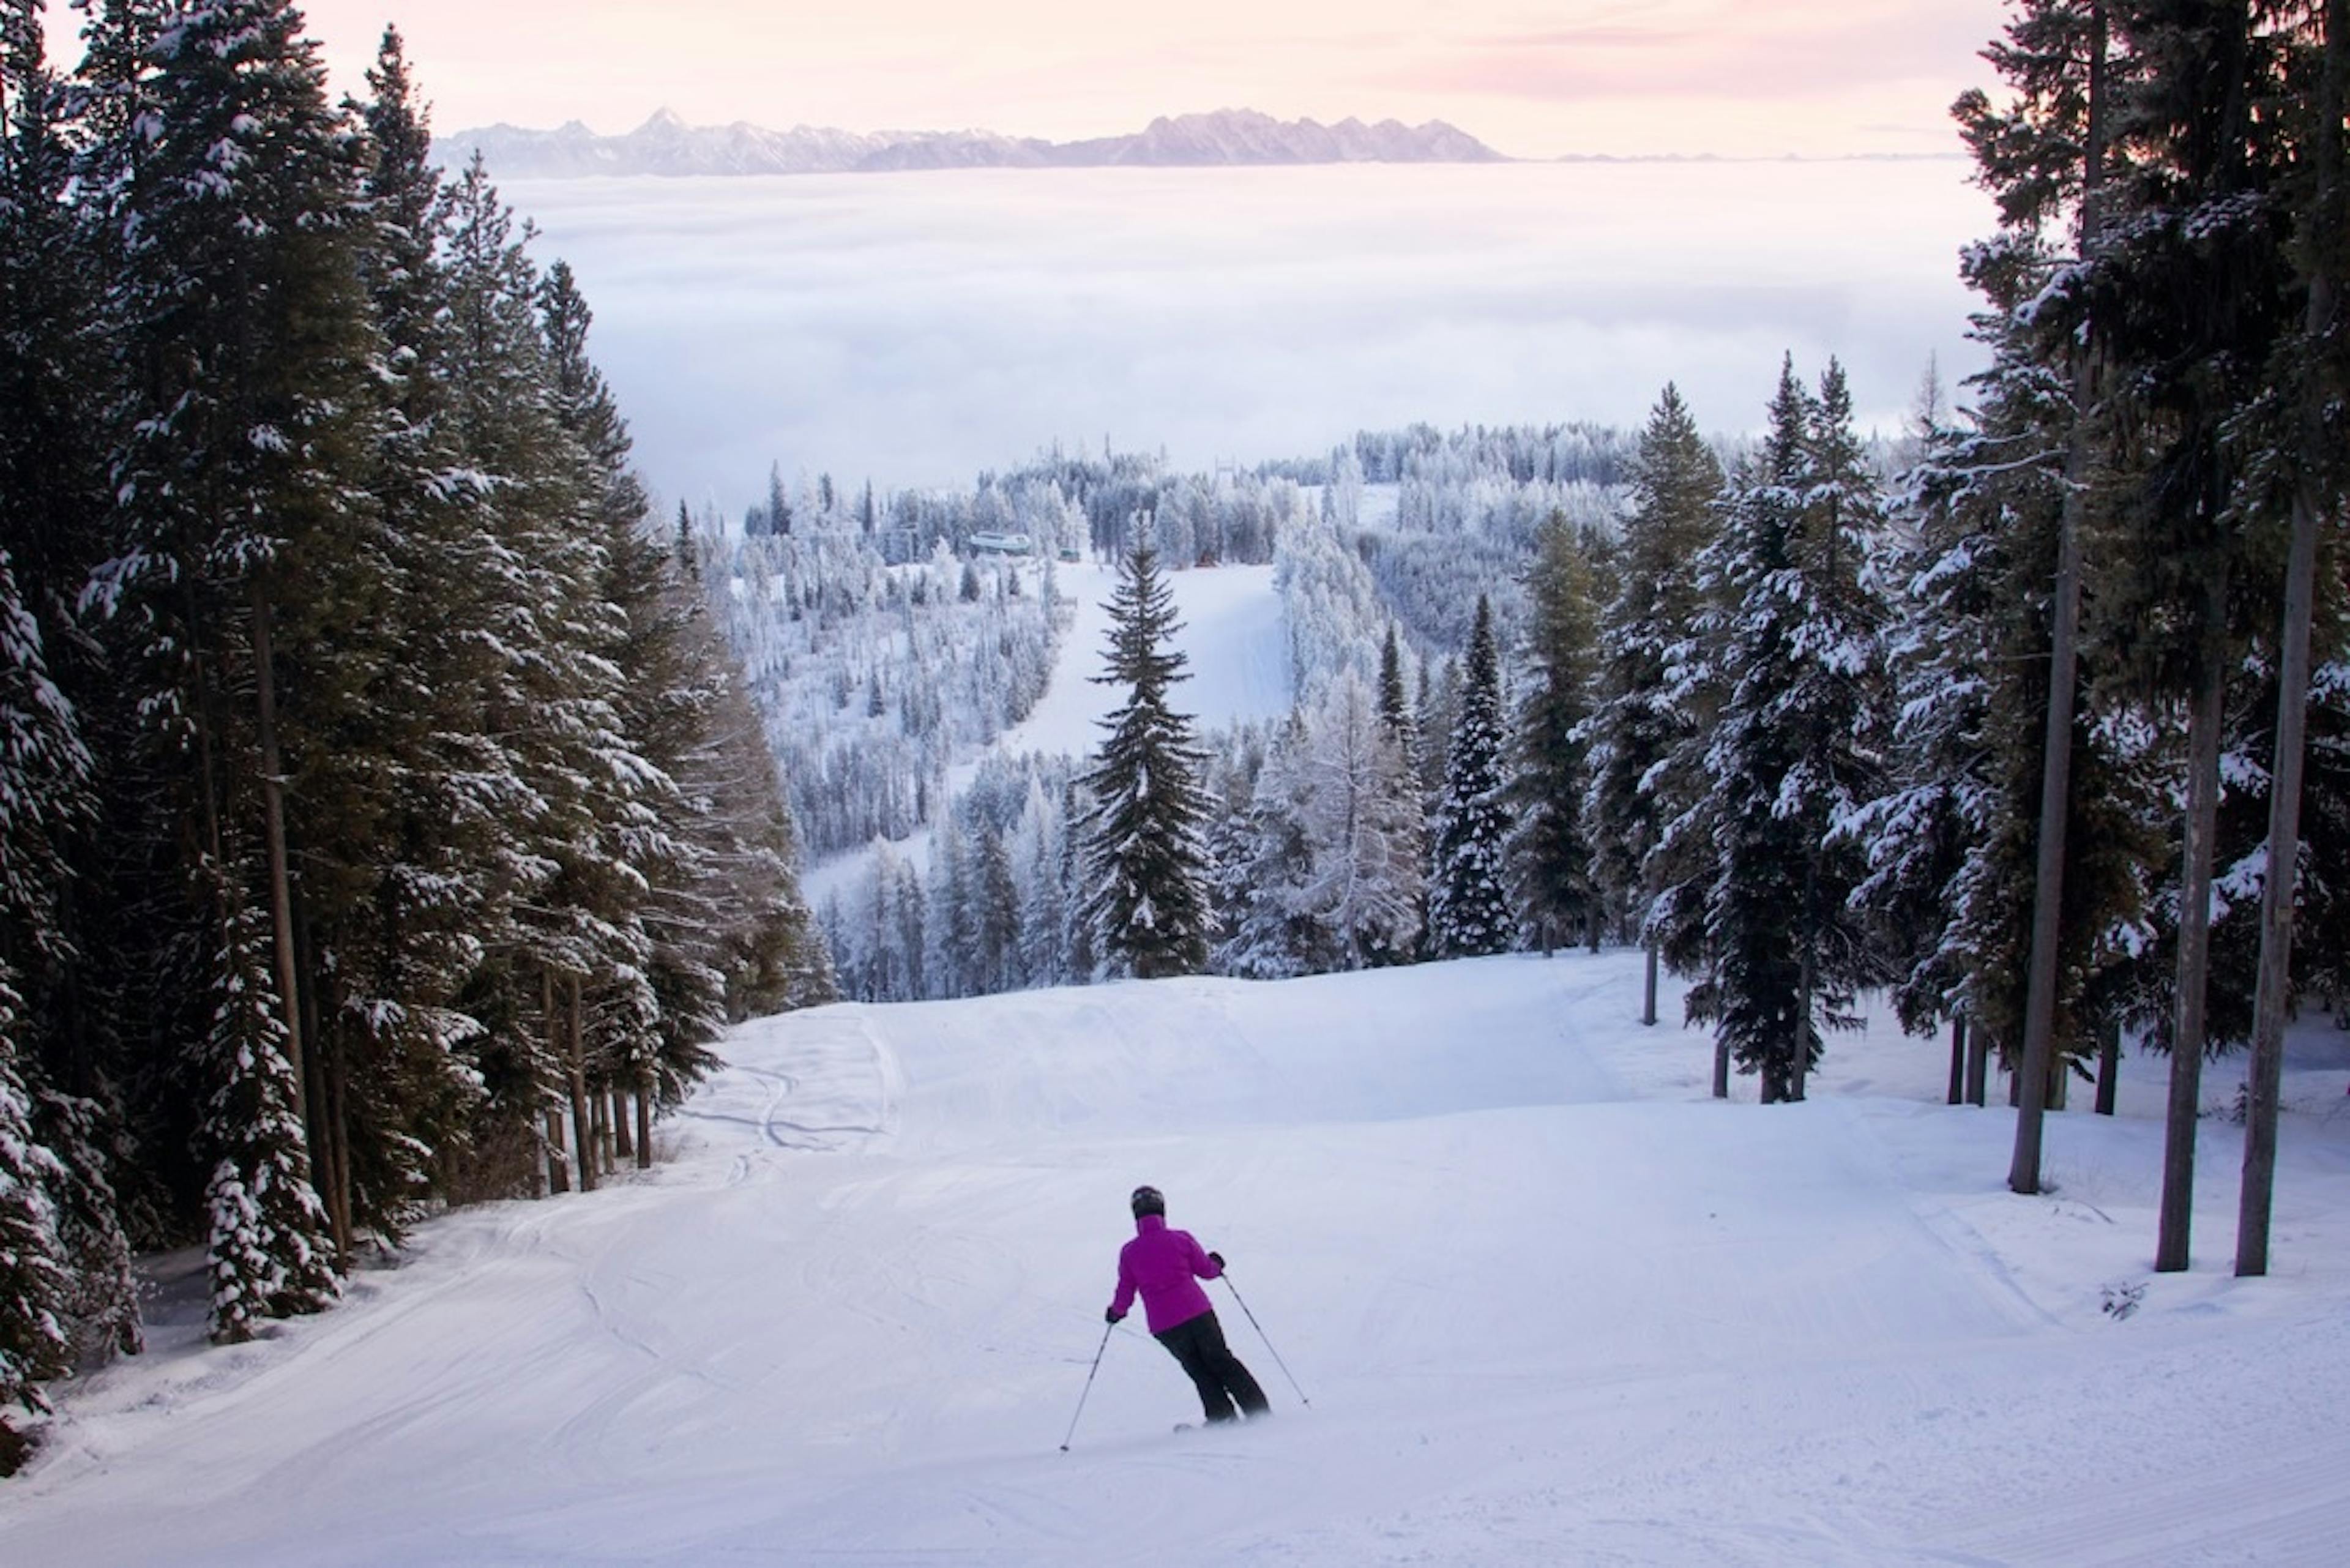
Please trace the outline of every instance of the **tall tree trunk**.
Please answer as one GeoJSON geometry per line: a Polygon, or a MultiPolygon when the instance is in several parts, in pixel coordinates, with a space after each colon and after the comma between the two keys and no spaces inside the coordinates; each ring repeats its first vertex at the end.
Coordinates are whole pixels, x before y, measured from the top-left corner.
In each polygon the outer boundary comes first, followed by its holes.
{"type": "MultiPolygon", "coordinates": [[[[1646,1026],[1654,1026],[1658,1020],[1657,1005],[1659,984],[1659,954],[1658,944],[1652,940],[1645,944],[1644,965],[1645,971],[1643,1009],[1640,1022],[1646,1026]]],[[[1717,1091],[1717,1097],[1727,1094],[1725,1086],[1717,1091]]]]}
{"type": "Polygon", "coordinates": [[[652,1164],[651,1113],[653,1097],[653,1088],[650,1068],[646,1069],[639,1080],[636,1094],[636,1159],[639,1169],[650,1169],[652,1164]]]}
{"type": "Polygon", "coordinates": [[[630,1158],[634,1152],[627,1087],[616,1079],[610,1089],[610,1113],[615,1139],[615,1162],[630,1158]]]}
{"type": "Polygon", "coordinates": [[[2099,1062],[2096,1096],[2095,1108],[2095,1114],[2109,1116],[2116,1116],[2120,1057],[2121,1023],[2117,1016],[2108,1015],[2099,1023],[2099,1062]]]}
{"type": "MultiPolygon", "coordinates": [[[[565,1151],[563,1116],[558,1106],[550,1101],[544,1106],[545,1145],[547,1152],[548,1181],[551,1193],[565,1194],[571,1190],[569,1162],[565,1151]]],[[[552,970],[542,968],[542,1004],[547,1059],[552,1065],[564,1062],[560,1018],[556,1002],[555,983],[552,970]]]]}
{"type": "Polygon", "coordinates": [[[597,1187],[597,1151],[591,1122],[587,1080],[581,977],[574,973],[569,978],[568,1019],[569,1085],[574,1132],[578,1152],[577,1169],[582,1192],[593,1192],[597,1187]]]}
{"type": "Polygon", "coordinates": [[[300,976],[296,958],[283,792],[282,765],[277,736],[270,607],[265,586],[257,573],[250,579],[251,616],[265,841],[275,951],[287,1060],[296,1096],[294,1113],[303,1124],[313,1171],[319,1169],[319,1140],[308,1113],[311,1099],[306,1072],[300,999],[300,976]]]}
{"type": "Polygon", "coordinates": [[[1807,858],[1804,878],[1802,947],[1799,962],[1798,999],[1794,1049],[1788,1065],[1787,1099],[1799,1102],[1805,1098],[1816,981],[1817,926],[1816,909],[1818,858],[1816,847],[1807,858]]]}
{"type": "MultiPolygon", "coordinates": [[[[2299,829],[2318,534],[2331,501],[2314,489],[2327,444],[2323,383],[2314,372],[2302,395],[2300,462],[2292,510],[2292,536],[2280,653],[2280,690],[2268,840],[2270,858],[2262,907],[2262,929],[2235,1268],[2238,1276],[2260,1276],[2267,1271],[2280,1103],[2283,1030],[2290,1003],[2290,965],[2298,868],[2299,829]]],[[[2325,342],[2333,328],[2345,217],[2342,160],[2346,76],[2350,76],[2350,3],[2328,0],[2323,9],[2324,34],[2319,98],[2314,255],[2303,337],[2312,347],[2325,342]]]]}
{"type": "MultiPolygon", "coordinates": [[[[2068,440],[2057,566],[2052,609],[2051,659],[2022,1059],[2014,1077],[2021,1089],[2009,1186],[2014,1193],[2039,1192],[2045,1087],[2053,1056],[2064,871],[2069,812],[2085,501],[2090,458],[2087,421],[2095,392],[2094,351],[2090,334],[2085,330],[2074,362],[2073,422],[2068,440]]],[[[2084,256],[2097,249],[2106,157],[2106,6],[2099,0],[2092,5],[2092,37],[2081,226],[2084,256]]]]}
{"type": "Polygon", "coordinates": [[[1991,1042],[1987,1033],[1979,1026],[1970,1025],[1968,1045],[1968,1075],[1966,1096],[1967,1103],[1977,1107],[1986,1106],[1991,1052],[1991,1042]]]}
{"type": "MultiPolygon", "coordinates": [[[[313,1179],[325,1205],[338,1253],[338,1270],[348,1272],[353,1244],[351,1179],[347,1114],[346,1065],[342,1030],[324,1027],[326,1006],[320,996],[321,984],[304,987],[302,1012],[306,1038],[313,1044],[308,1058],[317,1092],[319,1168],[314,1169],[313,1179]]],[[[304,901],[297,895],[294,906],[297,961],[304,973],[319,974],[315,935],[304,901]]]]}
{"type": "Polygon", "coordinates": [[[1967,1021],[1962,1011],[1953,1014],[1950,1023],[1950,1051],[1947,1098],[1947,1104],[1954,1106],[1962,1104],[1965,1098],[1968,1044],[1967,1021]]]}
{"type": "MultiPolygon", "coordinates": [[[[2179,1272],[2189,1268],[2201,1069],[2205,1047],[2211,871],[2214,858],[2219,765],[2226,670],[2216,648],[2209,649],[2206,675],[2189,712],[2188,786],[2163,1181],[2155,1266],[2158,1272],[2179,1272]]],[[[2225,614],[2214,604],[2212,617],[2225,614]]]]}

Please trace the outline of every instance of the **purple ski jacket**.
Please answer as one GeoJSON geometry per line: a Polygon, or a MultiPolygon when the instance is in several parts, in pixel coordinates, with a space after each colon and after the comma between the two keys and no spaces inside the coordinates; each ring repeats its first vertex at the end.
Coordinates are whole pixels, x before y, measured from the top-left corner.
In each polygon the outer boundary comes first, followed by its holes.
{"type": "Polygon", "coordinates": [[[1137,1236],[1124,1245],[1119,1253],[1117,1291],[1109,1311],[1122,1315],[1128,1311],[1139,1291],[1145,1307],[1148,1329],[1156,1335],[1210,1311],[1211,1303],[1196,1280],[1219,1278],[1221,1269],[1189,1232],[1169,1229],[1162,1215],[1146,1214],[1137,1218],[1137,1236]]]}

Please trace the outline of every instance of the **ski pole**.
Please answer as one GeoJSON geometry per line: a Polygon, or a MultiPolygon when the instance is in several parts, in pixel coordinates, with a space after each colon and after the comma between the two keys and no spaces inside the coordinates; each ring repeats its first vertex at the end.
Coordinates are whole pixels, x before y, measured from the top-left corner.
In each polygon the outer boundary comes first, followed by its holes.
{"type": "Polygon", "coordinates": [[[1066,1437],[1059,1449],[1064,1452],[1068,1451],[1079,1419],[1109,1337],[1116,1326],[1114,1323],[1106,1325],[1101,1344],[1097,1348],[1066,1437]]]}
{"type": "Polygon", "coordinates": [[[1233,1283],[1228,1272],[1220,1275],[1278,1366],[1297,1394],[1302,1405],[1310,1407],[1311,1403],[1283,1360],[1233,1283]]]}

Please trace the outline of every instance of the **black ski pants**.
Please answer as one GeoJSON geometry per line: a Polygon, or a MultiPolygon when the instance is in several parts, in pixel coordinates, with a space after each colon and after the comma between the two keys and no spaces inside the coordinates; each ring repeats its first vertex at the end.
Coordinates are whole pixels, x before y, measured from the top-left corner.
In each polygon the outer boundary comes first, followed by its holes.
{"type": "Polygon", "coordinates": [[[1229,1349],[1214,1312],[1210,1310],[1154,1335],[1174,1356],[1195,1385],[1209,1423],[1234,1420],[1236,1404],[1240,1412],[1253,1417],[1269,1412],[1266,1397],[1243,1364],[1229,1349]]]}

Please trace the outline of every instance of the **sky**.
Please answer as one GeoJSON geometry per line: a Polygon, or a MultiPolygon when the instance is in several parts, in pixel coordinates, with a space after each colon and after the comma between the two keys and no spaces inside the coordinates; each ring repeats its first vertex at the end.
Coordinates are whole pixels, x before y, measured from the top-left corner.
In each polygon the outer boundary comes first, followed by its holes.
{"type": "Polygon", "coordinates": [[[1062,140],[1132,131],[1157,115],[1245,106],[1285,118],[1448,119],[1511,156],[1953,152],[1947,106],[1990,74],[1976,55],[2005,15],[2000,0],[1196,0],[1155,7],[1073,0],[666,0],[656,5],[529,0],[312,0],[303,7],[342,88],[354,88],[387,19],[398,22],[442,130],[499,122],[548,127],[575,118],[607,134],[629,130],[664,106],[697,123],[812,124],[857,130],[982,129],[1062,140]]]}

